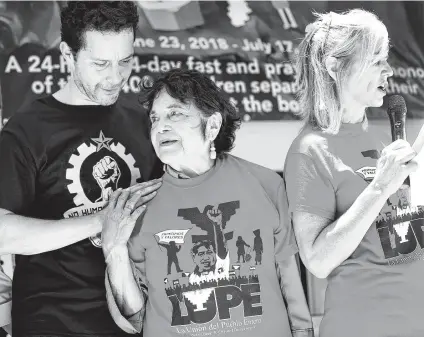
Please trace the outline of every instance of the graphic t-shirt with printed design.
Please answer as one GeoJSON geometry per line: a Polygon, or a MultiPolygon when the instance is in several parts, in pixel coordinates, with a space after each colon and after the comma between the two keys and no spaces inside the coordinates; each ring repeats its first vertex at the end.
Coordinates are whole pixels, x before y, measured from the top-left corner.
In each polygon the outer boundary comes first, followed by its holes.
{"type": "MultiPolygon", "coordinates": [[[[112,106],[72,106],[61,103],[51,96],[37,100],[13,116],[1,131],[0,142],[0,206],[17,214],[42,219],[58,219],[89,215],[102,209],[109,195],[119,187],[124,188],[162,173],[156,169],[158,162],[149,139],[147,115],[141,111],[141,107],[127,100],[120,100],[112,106]]],[[[99,235],[58,250],[29,256],[17,256],[13,284],[12,321],[20,323],[13,324],[13,336],[34,335],[120,336],[124,334],[114,322],[108,310],[104,286],[105,264],[99,235]]]]}
{"type": "MultiPolygon", "coordinates": [[[[422,322],[422,305],[424,298],[424,210],[423,206],[410,204],[410,186],[404,185],[389,198],[374,222],[353,254],[329,274],[325,303],[325,313],[320,326],[320,337],[353,337],[362,336],[385,337],[412,337],[424,335],[424,326],[422,322]]],[[[349,209],[359,195],[375,176],[376,164],[383,148],[392,142],[388,134],[380,135],[375,133],[365,119],[363,123],[353,124],[343,124],[338,135],[329,135],[306,127],[294,141],[287,155],[285,172],[290,214],[294,211],[306,212],[333,220],[337,219],[349,209]]]]}
{"type": "MultiPolygon", "coordinates": [[[[217,161],[215,167],[201,176],[189,179],[177,179],[165,173],[163,183],[156,196],[149,204],[142,222],[138,224],[129,243],[129,252],[142,284],[146,285],[148,298],[143,328],[143,337],[200,336],[258,336],[281,337],[292,336],[288,313],[284,302],[280,267],[286,259],[298,251],[287,215],[287,203],[284,182],[275,172],[229,155],[217,161]],[[242,258],[238,259],[238,248],[236,243],[239,238],[249,245],[242,258]]],[[[292,317],[295,328],[294,336],[312,336],[312,329],[303,291],[298,294],[289,294],[300,303],[305,303],[305,316],[292,317]]],[[[131,324],[140,326],[142,321],[130,318],[131,324]]],[[[295,275],[283,275],[288,279],[295,275]]]]}

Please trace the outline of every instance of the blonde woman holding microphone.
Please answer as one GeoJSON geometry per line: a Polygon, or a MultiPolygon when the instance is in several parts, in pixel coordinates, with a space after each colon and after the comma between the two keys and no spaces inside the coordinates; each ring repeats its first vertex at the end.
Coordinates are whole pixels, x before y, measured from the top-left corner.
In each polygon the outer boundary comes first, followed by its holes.
{"type": "Polygon", "coordinates": [[[361,336],[384,337],[407,337],[424,336],[421,305],[424,301],[424,252],[422,211],[410,206],[408,188],[403,182],[418,167],[413,157],[417,154],[405,140],[380,139],[368,129],[366,108],[381,106],[386,93],[387,79],[394,74],[388,63],[389,41],[386,26],[373,14],[360,9],[340,14],[332,13],[318,15],[317,20],[308,27],[306,35],[299,47],[300,56],[297,65],[299,95],[305,126],[292,144],[286,160],[285,177],[289,202],[289,208],[302,260],[310,272],[320,278],[328,278],[324,315],[320,328],[320,337],[356,337],[361,336]]]}

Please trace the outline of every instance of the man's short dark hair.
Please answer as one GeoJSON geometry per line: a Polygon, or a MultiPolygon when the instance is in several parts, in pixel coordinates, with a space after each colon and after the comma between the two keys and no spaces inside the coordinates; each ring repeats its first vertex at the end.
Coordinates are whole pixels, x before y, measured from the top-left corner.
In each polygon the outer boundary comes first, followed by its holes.
{"type": "MultiPolygon", "coordinates": [[[[189,102],[193,102],[199,110],[203,112],[205,118],[209,117],[217,111],[222,115],[222,123],[221,128],[214,142],[216,150],[218,156],[230,151],[234,147],[235,133],[241,123],[240,116],[235,107],[230,103],[228,95],[216,86],[214,82],[206,75],[194,70],[190,70],[183,68],[175,68],[165,73],[154,82],[152,88],[144,88],[141,98],[141,102],[147,109],[150,114],[154,101],[164,88],[170,96],[185,104],[189,102]]],[[[204,136],[206,126],[206,122],[202,121],[202,131],[204,136]]]]}
{"type": "Polygon", "coordinates": [[[193,245],[191,252],[192,250],[192,254],[196,255],[197,254],[200,247],[204,247],[207,249],[211,248],[214,250],[215,250],[211,240],[202,240],[197,242],[193,245]]]}
{"type": "Polygon", "coordinates": [[[61,12],[61,40],[67,43],[75,54],[84,46],[84,33],[87,31],[112,32],[120,32],[127,29],[132,29],[134,33],[134,39],[138,23],[139,18],[136,5],[133,1],[69,1],[67,5],[61,12]]]}

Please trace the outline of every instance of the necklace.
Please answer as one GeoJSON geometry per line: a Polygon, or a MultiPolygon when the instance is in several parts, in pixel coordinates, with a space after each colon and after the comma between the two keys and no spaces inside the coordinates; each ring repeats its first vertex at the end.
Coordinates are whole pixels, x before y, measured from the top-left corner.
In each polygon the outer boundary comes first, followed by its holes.
{"type": "MultiPolygon", "coordinates": [[[[169,165],[164,164],[164,171],[165,171],[173,177],[175,178],[182,179],[187,179],[194,178],[174,169],[169,165]]],[[[217,162],[215,160],[212,166],[213,168],[217,162]]]]}

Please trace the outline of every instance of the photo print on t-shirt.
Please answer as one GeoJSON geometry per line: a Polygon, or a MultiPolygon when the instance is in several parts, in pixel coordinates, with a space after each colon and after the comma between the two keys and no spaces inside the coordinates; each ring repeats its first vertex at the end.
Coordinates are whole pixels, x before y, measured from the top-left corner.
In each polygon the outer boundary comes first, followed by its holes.
{"type": "Polygon", "coordinates": [[[411,206],[409,201],[410,199],[410,187],[404,184],[397,192],[390,197],[377,218],[376,222],[376,226],[384,254],[390,265],[406,263],[416,260],[420,260],[424,258],[424,207],[420,205],[416,206],[411,206]]]}
{"type": "MultiPolygon", "coordinates": [[[[410,186],[403,184],[400,189],[389,198],[377,217],[375,223],[376,228],[383,252],[388,264],[393,265],[407,263],[416,260],[424,259],[424,206],[410,206],[410,186]]],[[[376,171],[376,167],[371,167],[367,166],[354,171],[368,183],[374,179],[376,171]]],[[[380,152],[376,149],[361,152],[363,156],[378,160],[380,157],[380,152]]]]}
{"type": "Polygon", "coordinates": [[[243,225],[230,226],[240,207],[240,201],[231,201],[215,205],[207,205],[201,213],[198,207],[179,209],[177,215],[187,221],[187,229],[167,230],[155,234],[155,238],[161,250],[167,257],[167,265],[159,268],[163,268],[164,278],[164,290],[172,305],[172,316],[170,322],[177,332],[195,336],[205,329],[221,334],[231,331],[245,331],[254,329],[255,325],[261,322],[262,309],[259,278],[257,270],[262,262],[263,244],[259,228],[250,232],[242,231],[243,225]],[[245,324],[248,318],[252,317],[251,324],[245,324]],[[183,252],[182,248],[184,245],[189,245],[183,252]]]}

